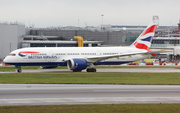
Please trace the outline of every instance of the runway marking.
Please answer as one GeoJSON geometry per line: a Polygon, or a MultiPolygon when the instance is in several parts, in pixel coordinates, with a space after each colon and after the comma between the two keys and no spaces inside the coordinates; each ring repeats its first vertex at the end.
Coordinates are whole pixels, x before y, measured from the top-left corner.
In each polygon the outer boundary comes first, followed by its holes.
{"type": "Polygon", "coordinates": [[[0,106],[15,105],[61,105],[78,104],[113,104],[118,104],[135,103],[169,103],[180,103],[180,97],[104,97],[100,98],[39,98],[21,99],[0,99],[0,106]]]}
{"type": "Polygon", "coordinates": [[[108,91],[115,92],[133,92],[131,91],[136,92],[134,91],[139,92],[153,92],[151,91],[156,92],[166,92],[171,91],[176,92],[174,91],[179,92],[180,92],[180,90],[165,90],[161,89],[160,91],[160,89],[154,90],[155,89],[151,90],[152,89],[144,90],[145,89],[137,90],[131,90],[133,89],[129,90],[130,89],[124,90],[120,89],[118,90],[114,90],[108,89],[110,90],[94,90],[94,92],[110,92],[108,91]]]}

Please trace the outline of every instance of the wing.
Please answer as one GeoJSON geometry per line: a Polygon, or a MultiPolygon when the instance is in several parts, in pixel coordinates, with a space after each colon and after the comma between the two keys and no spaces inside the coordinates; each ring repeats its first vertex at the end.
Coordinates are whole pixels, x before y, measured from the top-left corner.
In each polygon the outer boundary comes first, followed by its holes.
{"type": "MultiPolygon", "coordinates": [[[[86,62],[93,63],[103,60],[111,58],[113,58],[125,56],[129,56],[139,54],[143,54],[144,53],[145,54],[147,52],[134,52],[132,53],[125,53],[121,54],[109,55],[93,56],[85,57],[78,57],[81,59],[85,59],[88,61],[86,62]]],[[[61,61],[67,62],[70,58],[65,58],[61,61]]]]}
{"type": "Polygon", "coordinates": [[[144,55],[151,54],[157,54],[165,52],[170,52],[168,51],[146,51],[144,52],[140,52],[126,53],[122,54],[110,55],[94,56],[92,56],[85,58],[87,61],[92,63],[107,59],[112,58],[117,58],[115,57],[119,58],[117,57],[130,56],[140,54],[146,54],[144,55]]]}
{"type": "Polygon", "coordinates": [[[98,56],[94,56],[86,57],[85,59],[89,62],[93,63],[96,62],[107,59],[112,58],[121,57],[125,56],[129,56],[139,54],[144,54],[148,52],[134,52],[132,53],[127,53],[112,55],[106,55],[98,56]]]}
{"type": "MultiPolygon", "coordinates": [[[[99,62],[99,61],[111,58],[117,58],[115,57],[119,58],[117,57],[130,56],[140,54],[146,54],[144,55],[151,54],[157,54],[165,52],[169,52],[167,51],[141,51],[143,52],[138,52],[128,53],[118,54],[112,55],[108,55],[94,56],[84,57],[80,57],[80,59],[85,59],[88,61],[86,62],[92,63],[99,62]]],[[[70,58],[67,58],[63,59],[63,61],[67,62],[69,59],[70,58]]]]}

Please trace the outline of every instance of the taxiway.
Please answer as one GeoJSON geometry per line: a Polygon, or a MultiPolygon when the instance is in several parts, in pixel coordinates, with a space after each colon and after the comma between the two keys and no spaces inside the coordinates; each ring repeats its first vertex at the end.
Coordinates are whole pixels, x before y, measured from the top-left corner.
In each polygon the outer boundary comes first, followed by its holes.
{"type": "MultiPolygon", "coordinates": [[[[180,73],[180,69],[176,68],[119,68],[115,69],[113,68],[111,69],[97,69],[97,72],[129,72],[133,73],[136,72],[140,72],[155,73],[180,73]]],[[[68,72],[72,72],[71,70],[67,69],[26,69],[22,70],[22,73],[55,73],[68,72]]],[[[17,73],[17,71],[12,71],[14,72],[10,71],[12,72],[0,72],[1,73],[17,73]]],[[[81,71],[84,72],[86,72],[86,70],[81,71]]]]}

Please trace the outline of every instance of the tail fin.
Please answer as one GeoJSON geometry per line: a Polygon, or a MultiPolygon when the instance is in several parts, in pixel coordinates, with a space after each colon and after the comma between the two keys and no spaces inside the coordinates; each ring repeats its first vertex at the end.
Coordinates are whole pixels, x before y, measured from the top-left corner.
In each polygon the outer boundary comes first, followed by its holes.
{"type": "Polygon", "coordinates": [[[134,48],[149,50],[149,49],[151,45],[152,40],[154,36],[155,32],[159,22],[159,20],[158,16],[153,16],[153,20],[148,26],[139,36],[130,46],[131,47],[136,47],[134,48]]]}

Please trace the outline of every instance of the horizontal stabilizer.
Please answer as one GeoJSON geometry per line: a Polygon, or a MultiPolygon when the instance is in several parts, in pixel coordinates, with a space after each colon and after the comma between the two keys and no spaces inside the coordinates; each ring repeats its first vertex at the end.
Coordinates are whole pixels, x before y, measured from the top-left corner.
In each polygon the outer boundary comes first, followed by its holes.
{"type": "Polygon", "coordinates": [[[170,51],[164,51],[161,50],[157,51],[149,51],[145,54],[156,54],[168,52],[172,52],[170,51]]]}

